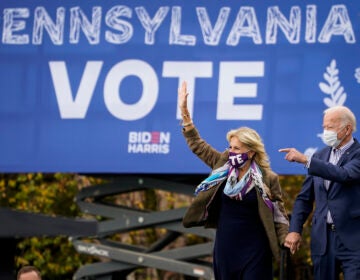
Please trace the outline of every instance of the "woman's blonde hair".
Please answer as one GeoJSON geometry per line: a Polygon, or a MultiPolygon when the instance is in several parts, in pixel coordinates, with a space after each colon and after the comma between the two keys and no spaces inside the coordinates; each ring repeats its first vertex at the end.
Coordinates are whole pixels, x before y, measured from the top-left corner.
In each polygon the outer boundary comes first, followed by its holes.
{"type": "Polygon", "coordinates": [[[248,147],[251,151],[255,152],[254,159],[257,164],[265,175],[271,170],[270,165],[269,158],[265,150],[264,145],[260,136],[255,130],[248,127],[239,127],[241,128],[231,130],[227,133],[226,137],[229,143],[231,138],[237,137],[239,141],[248,147]]]}

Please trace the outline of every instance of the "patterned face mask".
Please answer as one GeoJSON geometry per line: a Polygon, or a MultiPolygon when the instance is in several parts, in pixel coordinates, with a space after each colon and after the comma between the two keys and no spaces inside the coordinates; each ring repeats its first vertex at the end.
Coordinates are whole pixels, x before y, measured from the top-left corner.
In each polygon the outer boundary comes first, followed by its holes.
{"type": "Polygon", "coordinates": [[[232,167],[239,168],[243,166],[249,158],[247,152],[243,153],[237,153],[229,152],[229,160],[228,160],[232,167]]]}

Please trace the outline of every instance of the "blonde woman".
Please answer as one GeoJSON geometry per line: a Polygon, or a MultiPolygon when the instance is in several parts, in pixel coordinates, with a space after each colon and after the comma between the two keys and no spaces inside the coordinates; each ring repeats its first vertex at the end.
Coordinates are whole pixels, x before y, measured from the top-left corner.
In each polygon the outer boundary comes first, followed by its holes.
{"type": "Polygon", "coordinates": [[[256,279],[269,280],[273,279],[273,256],[278,262],[280,258],[280,247],[283,243],[288,230],[288,218],[283,203],[278,177],[270,168],[268,157],[261,139],[256,131],[247,127],[242,127],[228,132],[226,138],[229,144],[228,149],[222,152],[218,151],[211,146],[201,137],[192,120],[187,107],[187,86],[185,81],[178,91],[178,100],[183,120],[182,124],[183,134],[191,151],[207,165],[212,169],[210,176],[202,181],[195,189],[196,197],[184,217],[183,221],[184,227],[201,226],[217,229],[213,253],[213,267],[216,280],[243,279],[256,279]]]}

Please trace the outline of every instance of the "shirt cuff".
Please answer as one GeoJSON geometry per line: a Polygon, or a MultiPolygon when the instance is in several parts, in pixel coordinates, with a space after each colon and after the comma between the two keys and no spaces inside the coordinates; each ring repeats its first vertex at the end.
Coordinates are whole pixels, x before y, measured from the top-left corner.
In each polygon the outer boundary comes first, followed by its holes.
{"type": "Polygon", "coordinates": [[[305,165],[305,168],[309,169],[307,168],[309,168],[311,163],[312,155],[310,156],[305,156],[307,157],[307,161],[305,165]]]}

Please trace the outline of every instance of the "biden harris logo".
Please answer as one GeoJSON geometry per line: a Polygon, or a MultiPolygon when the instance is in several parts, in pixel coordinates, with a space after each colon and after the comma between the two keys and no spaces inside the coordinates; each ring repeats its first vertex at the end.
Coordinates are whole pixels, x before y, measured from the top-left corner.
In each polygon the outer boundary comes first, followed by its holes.
{"type": "Polygon", "coordinates": [[[166,132],[154,131],[150,132],[146,131],[130,131],[128,139],[128,153],[143,154],[168,154],[170,150],[170,136],[171,136],[170,132],[166,132]]]}

